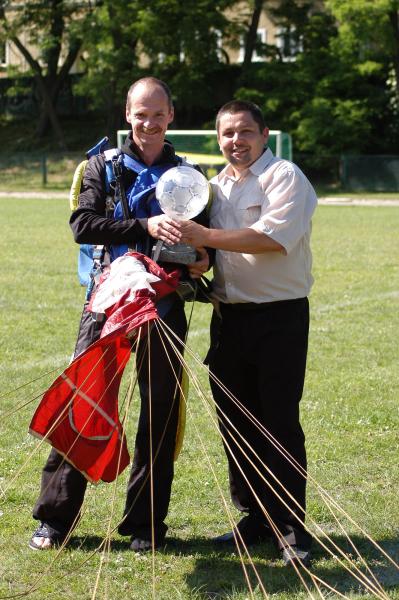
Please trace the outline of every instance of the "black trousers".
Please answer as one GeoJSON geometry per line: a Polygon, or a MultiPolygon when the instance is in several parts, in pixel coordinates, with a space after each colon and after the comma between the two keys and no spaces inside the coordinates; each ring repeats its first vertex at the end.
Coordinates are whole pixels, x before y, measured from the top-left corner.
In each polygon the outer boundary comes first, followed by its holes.
{"type": "MultiPolygon", "coordinates": [[[[257,306],[252,304],[221,305],[221,319],[214,312],[211,327],[211,346],[208,362],[211,371],[243,405],[293,457],[306,470],[305,437],[299,421],[299,404],[303,390],[308,342],[309,316],[308,298],[294,300],[270,303],[257,306]]],[[[282,534],[282,539],[275,538],[279,546],[289,544],[309,548],[312,537],[304,530],[306,479],[296,471],[274,446],[240,410],[211,377],[210,382],[217,408],[220,430],[224,439],[224,447],[228,459],[231,497],[236,507],[240,510],[248,513],[255,522],[268,522],[256,496],[282,534]],[[284,500],[299,519],[299,522],[284,505],[284,500]],[[299,507],[290,499],[285,489],[295,498],[299,507]],[[279,483],[274,480],[263,464],[273,473],[279,483]],[[256,468],[260,471],[270,486],[263,481],[256,468]],[[282,501],[274,494],[273,489],[281,496],[282,501]],[[250,448],[260,457],[255,457],[250,448]]]]}
{"type": "MultiPolygon", "coordinates": [[[[181,369],[179,360],[165,337],[153,326],[149,341],[143,339],[136,353],[137,366],[141,366],[138,377],[141,401],[141,406],[132,467],[128,484],[124,517],[119,527],[120,534],[151,539],[152,524],[151,507],[151,485],[150,434],[152,443],[154,496],[153,505],[155,539],[161,542],[167,530],[165,520],[169,505],[174,469],[174,453],[178,420],[180,392],[176,382],[176,374],[180,375],[181,369]],[[150,404],[152,429],[150,433],[150,404]]],[[[88,482],[83,475],[52,449],[42,472],[41,491],[33,511],[34,518],[46,523],[55,534],[63,537],[75,524],[80,512],[88,482]]],[[[74,357],[79,354],[100,336],[102,325],[92,321],[90,314],[83,310],[74,357]]],[[[187,327],[183,304],[176,295],[171,306],[163,319],[182,341],[185,336],[187,327]]]]}

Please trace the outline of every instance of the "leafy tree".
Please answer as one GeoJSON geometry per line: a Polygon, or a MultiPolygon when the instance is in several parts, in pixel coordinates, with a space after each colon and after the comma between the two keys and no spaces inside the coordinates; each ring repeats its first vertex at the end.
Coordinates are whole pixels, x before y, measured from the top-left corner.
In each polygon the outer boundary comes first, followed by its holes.
{"type": "Polygon", "coordinates": [[[399,0],[326,0],[326,5],[338,21],[339,35],[333,50],[340,60],[350,65],[363,83],[367,81],[371,89],[367,90],[369,103],[369,115],[374,121],[375,144],[381,137],[386,148],[398,148],[399,135],[399,0]]]}
{"type": "Polygon", "coordinates": [[[142,19],[140,26],[142,44],[149,61],[148,70],[168,82],[175,96],[177,109],[176,114],[176,123],[199,125],[207,111],[213,115],[215,106],[223,95],[219,82],[226,81],[226,64],[228,60],[227,54],[222,50],[221,41],[225,44],[237,34],[237,27],[227,19],[224,11],[236,1],[233,0],[155,0],[141,13],[142,19]]]}
{"type": "Polygon", "coordinates": [[[285,62],[276,54],[263,64],[252,65],[236,94],[253,100],[261,105],[271,126],[293,133],[296,151],[312,154],[315,162],[321,162],[326,155],[338,155],[344,152],[360,153],[395,152],[398,144],[398,108],[394,61],[395,54],[394,13],[397,17],[397,0],[326,0],[324,9],[320,10],[320,3],[307,1],[300,4],[291,0],[283,0],[273,14],[274,21],[282,27],[295,33],[298,51],[294,61],[285,62]]]}
{"type": "Polygon", "coordinates": [[[201,121],[202,112],[214,106],[215,98],[213,84],[218,74],[222,80],[227,56],[220,47],[220,37],[231,35],[234,28],[222,12],[233,2],[229,0],[154,0],[148,4],[137,0],[104,0],[93,16],[93,26],[86,36],[85,45],[85,72],[78,89],[92,99],[92,105],[108,114],[107,130],[111,133],[121,124],[127,88],[138,77],[150,74],[164,79],[170,86],[175,97],[177,121],[183,123],[201,121]]]}
{"type": "Polygon", "coordinates": [[[82,45],[84,28],[87,17],[90,12],[90,4],[84,5],[80,2],[72,2],[65,0],[32,0],[28,2],[12,3],[6,0],[1,0],[0,5],[0,36],[11,40],[28,63],[37,86],[40,102],[40,113],[37,125],[37,137],[42,137],[46,132],[50,123],[60,146],[64,146],[64,138],[61,126],[56,111],[56,103],[63,85],[73,64],[77,58],[82,45]]]}
{"type": "Polygon", "coordinates": [[[105,116],[104,129],[109,137],[113,138],[117,129],[124,123],[123,116],[127,89],[133,81],[142,75],[143,71],[139,66],[138,60],[140,37],[139,25],[140,21],[140,12],[143,8],[143,3],[137,1],[103,0],[92,14],[90,26],[86,31],[84,47],[85,51],[82,57],[83,74],[75,88],[76,92],[90,99],[92,109],[96,110],[105,116]]]}
{"type": "Polygon", "coordinates": [[[143,75],[155,75],[167,81],[174,94],[178,127],[197,127],[213,117],[217,108],[233,96],[252,99],[262,107],[270,126],[292,132],[297,150],[319,156],[344,152],[394,152],[399,140],[399,0],[281,0],[277,3],[273,0],[152,0],[146,3],[138,0],[109,0],[78,2],[71,0],[31,0],[25,3],[0,0],[0,26],[3,32],[18,48],[30,66],[41,101],[41,111],[38,121],[38,134],[42,136],[50,122],[60,144],[63,137],[56,111],[57,98],[73,63],[78,56],[84,71],[76,89],[90,99],[92,108],[107,116],[103,128],[111,135],[122,124],[126,91],[132,81],[143,75]],[[290,56],[274,46],[260,43],[256,36],[261,10],[266,10],[273,21],[280,28],[290,56]],[[224,47],[238,44],[241,36],[245,42],[244,62],[240,65],[230,65],[224,47]],[[252,62],[254,50],[267,58],[264,63],[252,62]]]}
{"type": "Polygon", "coordinates": [[[341,51],[356,57],[360,68],[368,68],[363,66],[369,61],[382,64],[389,63],[395,72],[396,77],[395,88],[399,96],[399,0],[326,0],[326,5],[330,10],[339,23],[341,51]]]}
{"type": "Polygon", "coordinates": [[[274,3],[269,5],[265,3],[265,8],[276,26],[281,28],[282,34],[289,37],[291,51],[296,50],[295,60],[285,60],[285,55],[274,46],[260,47],[257,51],[265,56],[265,62],[253,64],[241,72],[240,87],[236,92],[237,96],[255,101],[263,108],[266,118],[272,127],[292,131],[293,127],[291,116],[295,110],[308,100],[312,90],[313,76],[310,68],[306,74],[301,60],[304,52],[311,46],[314,51],[315,62],[323,64],[320,70],[324,69],[325,58],[323,54],[323,48],[330,34],[325,15],[321,14],[321,21],[317,31],[317,36],[310,34],[310,24],[314,16],[312,12],[315,2],[305,2],[299,3],[294,0],[283,0],[278,6],[274,3]],[[318,54],[321,49],[321,55],[318,54]]]}

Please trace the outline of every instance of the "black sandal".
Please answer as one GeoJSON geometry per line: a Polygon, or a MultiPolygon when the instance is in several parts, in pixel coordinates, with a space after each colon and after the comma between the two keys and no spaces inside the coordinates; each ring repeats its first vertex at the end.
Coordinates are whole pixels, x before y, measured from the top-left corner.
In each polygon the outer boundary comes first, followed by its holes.
{"type": "Polygon", "coordinates": [[[49,526],[45,523],[41,523],[39,527],[35,530],[29,542],[29,547],[34,550],[46,550],[51,549],[61,544],[63,540],[61,536],[54,533],[49,526]],[[51,541],[45,546],[40,545],[35,542],[35,538],[43,538],[51,541]]]}

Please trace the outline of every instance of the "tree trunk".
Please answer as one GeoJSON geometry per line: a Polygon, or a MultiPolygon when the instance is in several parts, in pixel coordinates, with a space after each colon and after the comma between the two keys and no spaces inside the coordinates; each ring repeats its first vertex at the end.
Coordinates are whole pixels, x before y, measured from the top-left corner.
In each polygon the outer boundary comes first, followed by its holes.
{"type": "MultiPolygon", "coordinates": [[[[51,12],[51,17],[50,38],[54,40],[50,47],[46,50],[45,54],[47,67],[47,74],[43,79],[44,85],[49,95],[53,109],[55,110],[58,93],[54,93],[55,85],[57,78],[57,72],[59,59],[61,51],[61,42],[64,30],[64,23],[61,10],[62,6],[62,0],[49,0],[48,4],[51,12]]],[[[47,108],[48,103],[46,103],[42,95],[42,101],[36,130],[36,134],[39,139],[43,138],[52,122],[54,122],[54,114],[51,120],[47,108]]],[[[59,131],[53,130],[58,139],[59,131]]]]}
{"type": "Polygon", "coordinates": [[[12,36],[10,39],[16,46],[27,61],[34,73],[34,78],[37,84],[39,93],[42,99],[42,105],[47,113],[54,132],[57,138],[57,143],[61,148],[65,148],[65,141],[61,126],[52,103],[50,93],[46,86],[45,80],[42,73],[42,69],[37,61],[32,56],[23,44],[22,44],[17,36],[12,36]]]}
{"type": "Polygon", "coordinates": [[[396,94],[399,101],[399,9],[396,5],[396,8],[394,8],[389,12],[389,16],[393,31],[394,48],[393,59],[395,75],[396,83],[396,94]]]}
{"type": "Polygon", "coordinates": [[[37,137],[42,137],[46,132],[50,123],[59,146],[64,149],[66,146],[63,132],[56,111],[56,104],[60,91],[81,47],[82,40],[75,38],[71,40],[68,54],[59,72],[57,72],[59,58],[61,50],[61,41],[64,29],[64,22],[61,10],[62,0],[51,0],[53,16],[50,33],[57,42],[49,49],[47,59],[47,78],[43,74],[43,68],[17,36],[11,30],[6,18],[4,6],[0,5],[0,17],[5,29],[9,34],[9,38],[16,46],[28,63],[34,74],[34,78],[41,98],[41,107],[36,132],[37,137]]]}
{"type": "MultiPolygon", "coordinates": [[[[68,54],[58,74],[52,75],[51,79],[45,80],[46,88],[49,93],[52,107],[56,112],[56,106],[59,94],[66,80],[72,66],[78,55],[82,42],[83,41],[77,39],[72,43],[68,54]]],[[[47,106],[43,100],[36,130],[37,137],[42,138],[48,130],[49,126],[53,124],[53,120],[51,119],[47,109],[47,106]]],[[[65,147],[65,141],[62,133],[62,142],[65,147]]],[[[54,132],[58,139],[58,132],[53,128],[54,132]]],[[[58,122],[59,122],[56,113],[55,115],[58,122]]]]}
{"type": "Polygon", "coordinates": [[[254,0],[254,9],[252,15],[251,21],[245,40],[245,47],[244,58],[242,66],[242,71],[244,75],[252,61],[253,54],[255,50],[257,39],[257,32],[260,18],[264,3],[264,0],[254,0]]]}
{"type": "Polygon", "coordinates": [[[42,107],[38,125],[36,132],[39,138],[43,136],[46,130],[39,132],[38,128],[41,121],[45,122],[46,118],[50,123],[56,138],[56,142],[59,147],[64,150],[66,149],[66,145],[64,136],[60,122],[56,113],[55,106],[51,97],[51,93],[46,87],[44,78],[41,76],[35,76],[35,79],[38,85],[39,92],[42,98],[42,107]]]}

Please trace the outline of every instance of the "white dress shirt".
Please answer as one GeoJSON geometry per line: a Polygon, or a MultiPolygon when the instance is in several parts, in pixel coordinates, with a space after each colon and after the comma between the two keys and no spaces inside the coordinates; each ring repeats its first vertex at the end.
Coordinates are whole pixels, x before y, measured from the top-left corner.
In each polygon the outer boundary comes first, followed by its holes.
{"type": "Polygon", "coordinates": [[[210,228],[235,229],[250,227],[267,235],[283,246],[284,251],[249,254],[217,250],[214,271],[214,296],[224,303],[260,303],[305,297],[309,294],[313,281],[311,273],[312,259],[310,247],[311,218],[317,204],[317,199],[313,187],[299,168],[291,162],[275,157],[269,148],[237,180],[230,164],[211,180],[214,196],[210,214],[210,228]]]}

